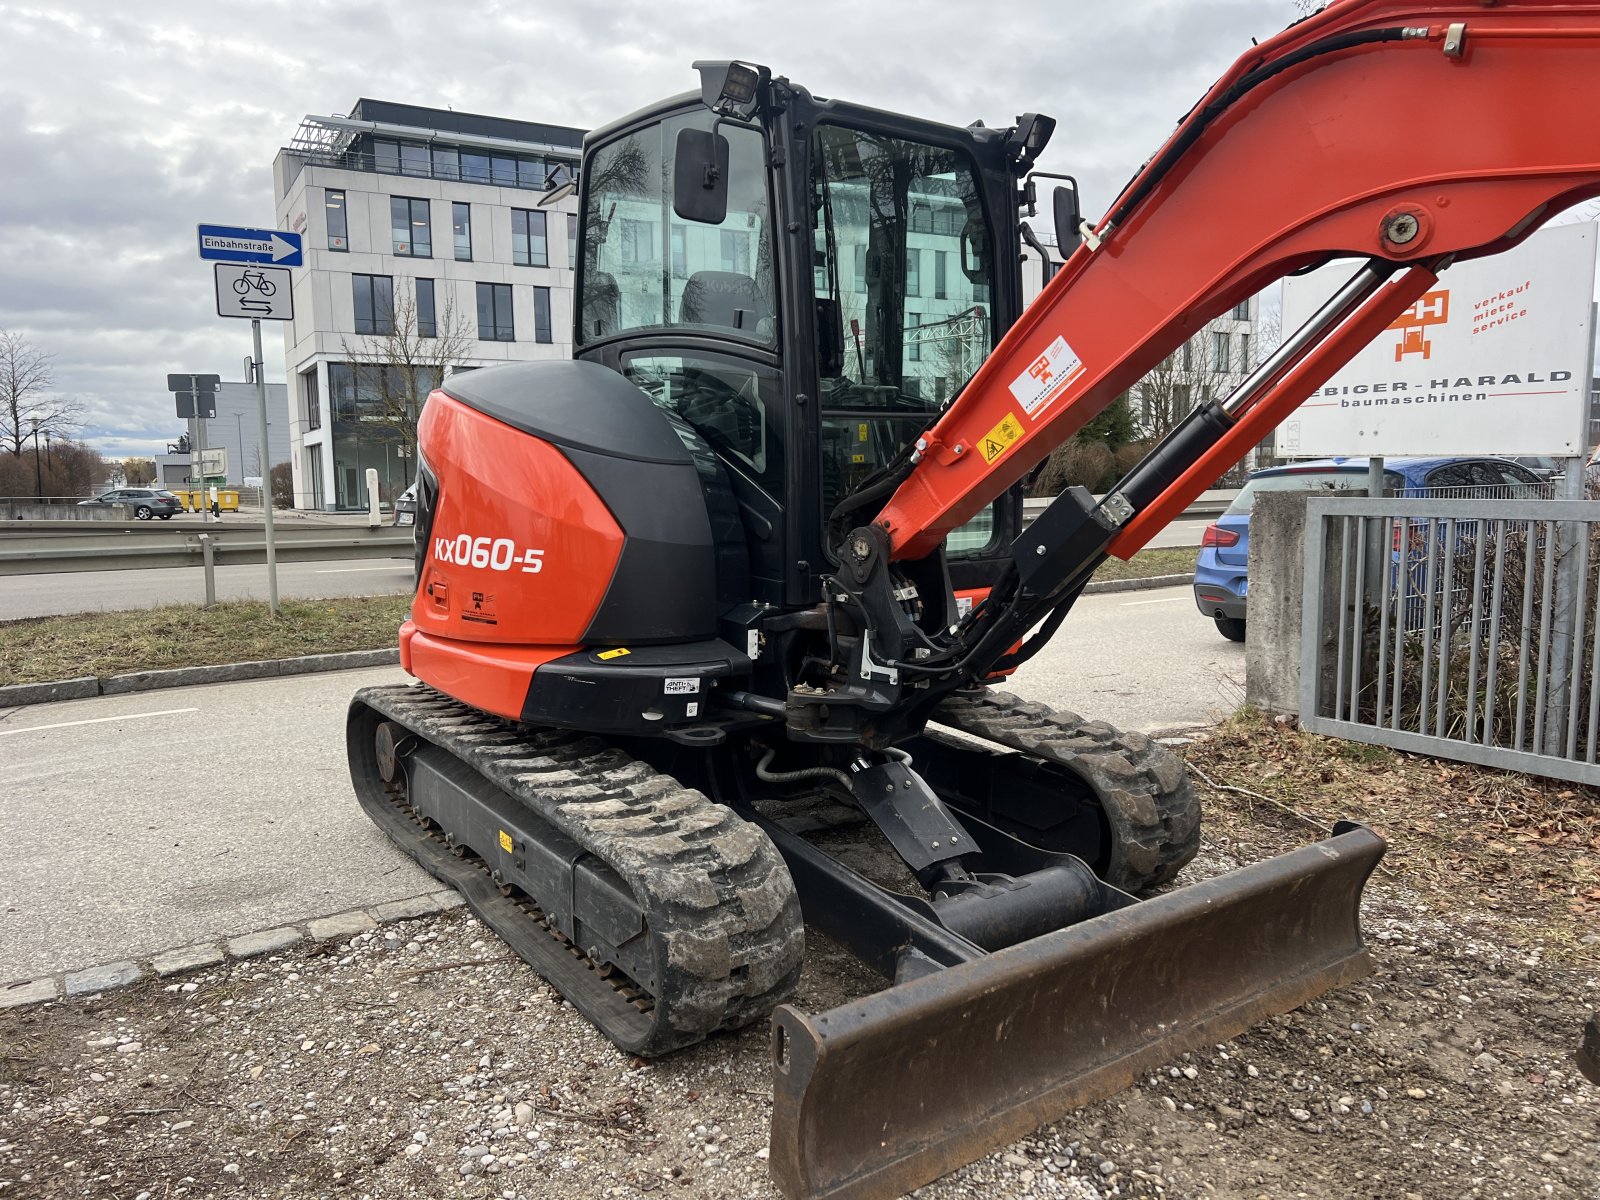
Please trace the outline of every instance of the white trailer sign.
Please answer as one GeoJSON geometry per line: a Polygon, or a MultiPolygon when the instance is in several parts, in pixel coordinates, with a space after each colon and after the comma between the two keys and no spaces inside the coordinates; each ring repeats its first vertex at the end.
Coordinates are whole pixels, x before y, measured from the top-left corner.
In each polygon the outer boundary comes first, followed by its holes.
{"type": "MultiPolygon", "coordinates": [[[[1287,457],[1460,454],[1576,456],[1586,453],[1596,235],[1595,223],[1558,226],[1539,232],[1507,254],[1459,263],[1442,273],[1437,284],[1302,405],[1278,428],[1277,451],[1287,457]]],[[[1296,329],[1351,275],[1352,264],[1339,262],[1284,282],[1283,328],[1296,329]]]]}

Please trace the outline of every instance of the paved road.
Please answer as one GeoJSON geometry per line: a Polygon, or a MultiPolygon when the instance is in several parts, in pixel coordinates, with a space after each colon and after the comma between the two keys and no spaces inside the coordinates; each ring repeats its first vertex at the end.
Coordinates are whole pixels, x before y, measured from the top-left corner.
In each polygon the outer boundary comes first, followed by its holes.
{"type": "MultiPolygon", "coordinates": [[[[203,604],[205,597],[203,569],[199,566],[92,572],[74,572],[0,577],[0,620],[90,611],[146,609],[173,603],[203,604]]],[[[410,559],[365,559],[278,563],[279,595],[287,599],[398,594],[411,590],[412,566],[410,559]]],[[[215,568],[218,599],[266,599],[268,594],[265,565],[234,565],[215,568]]]]}
{"type": "MultiPolygon", "coordinates": [[[[342,743],[344,709],[357,687],[404,679],[397,667],[118,696],[0,711],[0,794],[6,796],[10,844],[0,876],[0,983],[341,911],[429,890],[428,877],[390,846],[360,812],[349,787],[342,743]]],[[[1088,597],[1047,650],[1021,672],[1013,687],[1026,696],[1146,731],[1207,722],[1235,708],[1242,695],[1243,647],[1224,641],[1195,610],[1186,588],[1088,597]]]]}

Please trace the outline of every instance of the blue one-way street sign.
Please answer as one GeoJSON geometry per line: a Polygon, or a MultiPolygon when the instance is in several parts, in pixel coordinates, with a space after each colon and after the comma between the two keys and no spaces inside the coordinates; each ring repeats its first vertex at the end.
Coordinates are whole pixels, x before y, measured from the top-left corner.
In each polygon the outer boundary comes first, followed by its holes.
{"type": "Polygon", "coordinates": [[[199,254],[200,259],[239,263],[270,264],[285,267],[302,267],[302,235],[293,232],[201,224],[198,228],[199,254]]]}

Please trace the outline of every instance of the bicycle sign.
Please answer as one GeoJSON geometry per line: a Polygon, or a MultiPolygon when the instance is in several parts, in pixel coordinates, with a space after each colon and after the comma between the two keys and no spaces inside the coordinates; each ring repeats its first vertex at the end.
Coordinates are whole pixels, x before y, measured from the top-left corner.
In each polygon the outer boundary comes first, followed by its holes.
{"type": "Polygon", "coordinates": [[[217,311],[220,316],[264,320],[292,320],[294,316],[290,269],[217,262],[215,268],[217,311]]]}

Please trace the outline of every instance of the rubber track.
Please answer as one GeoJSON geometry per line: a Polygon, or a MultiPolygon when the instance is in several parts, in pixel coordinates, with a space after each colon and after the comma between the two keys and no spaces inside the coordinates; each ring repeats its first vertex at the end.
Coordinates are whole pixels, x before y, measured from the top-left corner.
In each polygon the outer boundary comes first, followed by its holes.
{"type": "Polygon", "coordinates": [[[638,1036],[639,1014],[629,1013],[634,1032],[610,1028],[591,1002],[579,1005],[621,1049],[649,1057],[693,1044],[715,1031],[736,1028],[763,1017],[793,993],[803,961],[804,933],[797,892],[781,856],[763,832],[725,808],[594,736],[521,726],[479,712],[422,685],[396,685],[360,690],[351,706],[364,705],[448,752],[609,865],[622,877],[645,912],[648,934],[655,943],[658,986],[648,1035],[638,1036]]]}
{"type": "Polygon", "coordinates": [[[931,719],[936,723],[1065,768],[1084,780],[1093,790],[1111,826],[1113,843],[1105,881],[1128,892],[1141,892],[1171,881],[1199,850],[1200,806],[1181,759],[1142,733],[1121,731],[1104,721],[1093,721],[1000,691],[986,689],[978,694],[958,694],[938,706],[931,719]]]}

